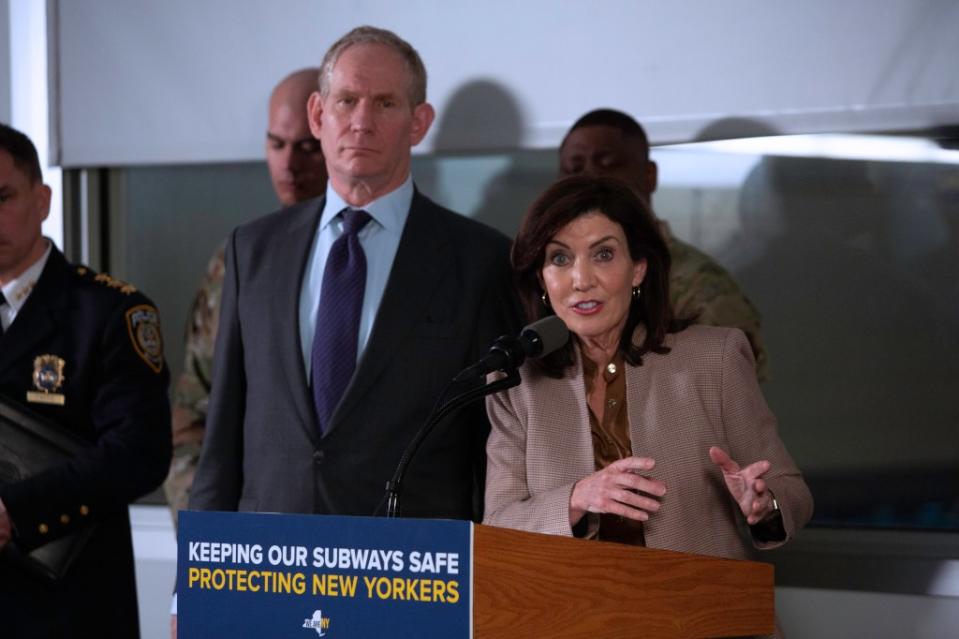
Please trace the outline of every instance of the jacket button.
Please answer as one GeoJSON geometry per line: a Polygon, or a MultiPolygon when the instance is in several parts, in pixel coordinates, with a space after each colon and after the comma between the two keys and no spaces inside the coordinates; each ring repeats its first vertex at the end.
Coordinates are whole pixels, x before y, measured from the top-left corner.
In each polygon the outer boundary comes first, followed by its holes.
{"type": "Polygon", "coordinates": [[[43,523],[42,523],[38,525],[38,530],[41,535],[45,535],[49,532],[49,528],[47,524],[43,523]]]}
{"type": "Polygon", "coordinates": [[[322,451],[314,451],[313,457],[315,464],[319,465],[324,461],[325,457],[325,453],[322,451]]]}
{"type": "Polygon", "coordinates": [[[82,504],[79,508],[79,512],[81,516],[86,516],[89,514],[89,510],[88,506],[82,504]]]}
{"type": "Polygon", "coordinates": [[[64,513],[59,518],[60,523],[64,525],[65,525],[69,524],[70,520],[70,516],[64,513]]]}

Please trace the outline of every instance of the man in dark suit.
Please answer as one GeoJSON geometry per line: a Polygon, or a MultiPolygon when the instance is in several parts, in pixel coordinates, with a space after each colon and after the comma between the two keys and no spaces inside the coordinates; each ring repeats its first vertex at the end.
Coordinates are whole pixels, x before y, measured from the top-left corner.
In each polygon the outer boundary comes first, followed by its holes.
{"type": "Polygon", "coordinates": [[[88,443],[88,447],[68,462],[24,478],[15,465],[7,464],[0,485],[0,635],[12,637],[138,637],[137,605],[127,504],[159,485],[168,469],[171,447],[166,369],[156,307],[132,286],[84,267],[70,265],[49,239],[42,237],[41,226],[49,211],[50,189],[42,183],[37,153],[27,136],[5,125],[0,128],[0,393],[88,443]],[[32,573],[19,557],[47,543],[93,526],[92,533],[60,582],[51,583],[32,573]]]}
{"type": "MultiPolygon", "coordinates": [[[[508,265],[508,239],[489,228],[440,207],[416,191],[410,175],[411,148],[424,139],[435,113],[425,99],[426,74],[419,56],[410,45],[389,31],[361,26],[330,47],[321,66],[319,90],[309,100],[311,131],[321,141],[330,177],[326,196],[291,207],[236,229],[227,242],[227,264],[205,444],[189,502],[192,509],[372,515],[383,512],[383,490],[402,453],[455,373],[481,357],[497,336],[514,331],[518,324],[508,265]]],[[[438,427],[425,441],[406,478],[402,515],[474,519],[480,516],[488,421],[479,403],[438,427]]]]}

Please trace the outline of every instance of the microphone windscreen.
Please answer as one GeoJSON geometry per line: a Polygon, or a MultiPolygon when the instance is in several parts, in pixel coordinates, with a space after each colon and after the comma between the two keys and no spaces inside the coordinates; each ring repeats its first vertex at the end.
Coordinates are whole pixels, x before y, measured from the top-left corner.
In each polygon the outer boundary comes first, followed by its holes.
{"type": "Polygon", "coordinates": [[[533,352],[527,352],[528,357],[540,357],[550,354],[563,346],[567,343],[569,334],[568,328],[559,317],[553,315],[541,319],[528,325],[522,330],[521,335],[525,339],[521,340],[525,344],[529,343],[532,347],[533,352]]]}

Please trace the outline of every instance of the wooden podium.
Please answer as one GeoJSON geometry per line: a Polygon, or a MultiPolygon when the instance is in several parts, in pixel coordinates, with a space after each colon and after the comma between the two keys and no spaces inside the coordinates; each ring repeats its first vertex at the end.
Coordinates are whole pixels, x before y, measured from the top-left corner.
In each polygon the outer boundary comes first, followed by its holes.
{"type": "Polygon", "coordinates": [[[181,639],[216,637],[246,638],[282,636],[377,637],[510,638],[698,638],[773,634],[774,630],[773,569],[770,565],[482,526],[465,521],[253,513],[181,511],[178,534],[178,620],[181,639]]]}
{"type": "Polygon", "coordinates": [[[523,532],[479,525],[473,525],[473,636],[477,639],[529,637],[569,638],[580,637],[706,638],[774,634],[774,586],[772,565],[523,532]]]}

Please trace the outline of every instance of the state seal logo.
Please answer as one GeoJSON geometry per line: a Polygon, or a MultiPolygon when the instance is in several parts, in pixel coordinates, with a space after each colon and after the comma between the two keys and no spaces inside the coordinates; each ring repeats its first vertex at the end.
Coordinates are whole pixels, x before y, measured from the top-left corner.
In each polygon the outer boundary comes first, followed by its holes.
{"type": "Polygon", "coordinates": [[[324,617],[321,610],[315,610],[311,618],[305,619],[302,627],[315,630],[318,636],[326,636],[328,630],[330,625],[330,617],[324,617]]]}

